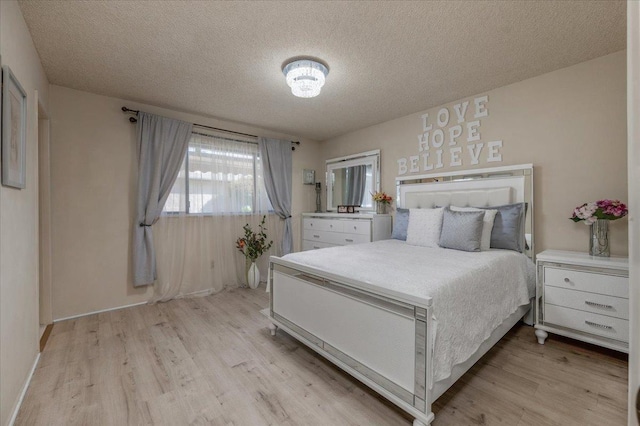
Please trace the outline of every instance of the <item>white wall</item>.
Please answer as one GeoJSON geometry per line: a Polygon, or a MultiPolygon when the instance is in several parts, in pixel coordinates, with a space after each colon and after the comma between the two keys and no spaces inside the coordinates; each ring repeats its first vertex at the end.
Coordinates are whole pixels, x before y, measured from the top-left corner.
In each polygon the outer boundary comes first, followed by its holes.
{"type": "MultiPolygon", "coordinates": [[[[52,85],[51,90],[51,192],[53,263],[53,315],[55,319],[146,301],[152,293],[151,287],[133,288],[132,281],[130,243],[133,219],[136,182],[135,127],[120,108],[125,106],[201,124],[247,133],[296,140],[300,138],[275,133],[249,126],[184,113],[52,85]]],[[[315,206],[315,193],[313,187],[302,185],[302,168],[317,169],[320,160],[319,143],[301,139],[301,143],[293,154],[293,208],[295,245],[299,244],[299,214],[304,211],[313,211],[315,206]]]]}
{"type": "Polygon", "coordinates": [[[38,275],[38,97],[43,107],[48,108],[48,82],[18,5],[15,1],[4,1],[0,2],[0,51],[3,65],[9,66],[27,93],[27,161],[26,188],[21,190],[0,186],[0,424],[8,425],[38,352],[39,328],[38,275]]]}
{"type": "MultiPolygon", "coordinates": [[[[448,148],[445,144],[444,167],[427,172],[421,170],[412,174],[420,174],[530,163],[534,163],[535,217],[535,235],[537,252],[545,249],[588,250],[588,227],[568,220],[574,208],[579,204],[604,198],[616,198],[627,201],[626,160],[626,52],[622,51],[503,87],[478,94],[477,96],[487,95],[489,115],[480,119],[480,140],[472,143],[485,143],[478,165],[472,165],[468,154],[465,129],[458,145],[463,147],[462,166],[449,168],[448,148]],[[502,162],[487,162],[487,141],[503,140],[502,162]]],[[[419,154],[418,135],[423,133],[421,117],[424,111],[353,132],[322,142],[322,152],[325,159],[375,149],[381,149],[382,190],[395,195],[395,178],[399,172],[397,159],[419,154]]],[[[611,223],[612,254],[627,254],[627,218],[611,223]]],[[[457,122],[453,107],[458,101],[427,110],[433,128],[437,129],[436,116],[441,107],[447,107],[451,115],[447,129],[457,122]]],[[[466,117],[466,123],[474,120],[474,96],[462,99],[470,101],[466,117]]],[[[432,158],[436,149],[430,148],[432,158]]]]}

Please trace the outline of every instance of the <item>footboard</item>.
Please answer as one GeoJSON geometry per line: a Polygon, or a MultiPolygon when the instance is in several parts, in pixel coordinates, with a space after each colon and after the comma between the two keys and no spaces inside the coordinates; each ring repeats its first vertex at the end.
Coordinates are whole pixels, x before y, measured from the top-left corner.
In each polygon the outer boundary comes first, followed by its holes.
{"type": "Polygon", "coordinates": [[[272,258],[270,265],[270,319],[275,324],[415,417],[415,424],[428,424],[433,420],[430,395],[432,341],[431,300],[427,299],[422,303],[383,293],[372,286],[330,276],[321,271],[293,264],[278,258],[272,258]]]}

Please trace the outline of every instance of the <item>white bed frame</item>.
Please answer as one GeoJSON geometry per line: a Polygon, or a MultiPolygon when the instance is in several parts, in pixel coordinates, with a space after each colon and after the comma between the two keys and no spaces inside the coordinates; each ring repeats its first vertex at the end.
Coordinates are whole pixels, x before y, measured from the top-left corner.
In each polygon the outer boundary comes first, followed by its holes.
{"type": "MultiPolygon", "coordinates": [[[[522,306],[499,326],[468,361],[454,367],[450,378],[433,383],[433,344],[432,299],[416,297],[304,266],[276,257],[271,257],[269,270],[270,302],[269,315],[271,332],[273,336],[279,327],[413,416],[415,426],[426,426],[435,419],[430,406],[527,313],[531,305],[522,306]]],[[[465,175],[459,172],[435,175],[410,176],[398,178],[398,206],[410,208],[449,205],[495,206],[512,202],[528,201],[529,212],[533,212],[533,166],[529,165],[476,170],[465,175]]],[[[528,240],[529,252],[533,253],[533,242],[528,240]]],[[[527,231],[533,235],[532,219],[527,231]]]]}

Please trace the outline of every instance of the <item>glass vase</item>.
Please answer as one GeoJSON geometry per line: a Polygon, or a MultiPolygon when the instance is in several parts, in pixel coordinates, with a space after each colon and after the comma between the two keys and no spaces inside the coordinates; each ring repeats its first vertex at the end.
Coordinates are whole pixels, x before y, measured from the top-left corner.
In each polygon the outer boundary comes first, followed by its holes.
{"type": "Polygon", "coordinates": [[[591,256],[610,257],[609,233],[609,220],[603,219],[599,219],[590,226],[590,237],[589,252],[591,256]]]}
{"type": "Polygon", "coordinates": [[[386,212],[386,204],[381,202],[376,202],[376,213],[379,214],[385,214],[386,212]]]}

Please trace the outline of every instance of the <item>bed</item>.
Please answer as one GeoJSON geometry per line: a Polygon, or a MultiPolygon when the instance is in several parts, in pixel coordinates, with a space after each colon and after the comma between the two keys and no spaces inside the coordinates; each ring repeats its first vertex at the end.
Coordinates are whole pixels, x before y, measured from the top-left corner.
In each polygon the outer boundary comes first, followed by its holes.
{"type": "MultiPolygon", "coordinates": [[[[509,250],[492,250],[473,253],[447,249],[415,246],[402,241],[390,240],[295,253],[282,257],[271,257],[269,271],[270,305],[268,312],[272,334],[281,328],[413,416],[415,426],[429,425],[434,418],[430,405],[440,396],[521,319],[530,313],[535,286],[535,268],[532,261],[533,239],[528,237],[525,254],[509,250]]],[[[523,201],[529,204],[525,232],[533,235],[533,210],[532,165],[479,170],[467,175],[455,173],[398,178],[398,207],[431,208],[437,206],[494,206],[523,201]]]]}

